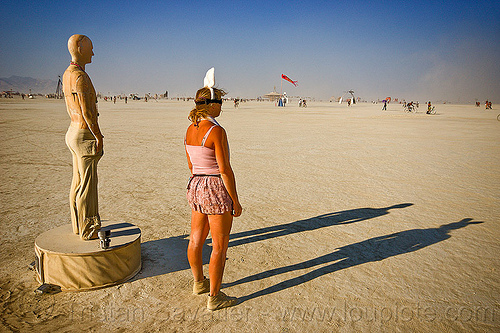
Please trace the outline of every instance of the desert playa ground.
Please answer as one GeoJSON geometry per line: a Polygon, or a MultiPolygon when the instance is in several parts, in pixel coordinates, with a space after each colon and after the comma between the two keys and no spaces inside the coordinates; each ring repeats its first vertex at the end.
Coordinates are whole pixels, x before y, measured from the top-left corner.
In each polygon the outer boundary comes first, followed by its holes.
{"type": "MultiPolygon", "coordinates": [[[[404,113],[400,104],[390,104],[385,112],[380,104],[359,104],[352,107],[324,102],[310,102],[306,110],[293,103],[281,109],[268,102],[248,102],[235,109],[228,101],[219,120],[228,132],[233,167],[244,212],[234,222],[222,290],[241,299],[239,306],[211,313],[205,308],[206,296],[191,296],[192,279],[186,257],[190,212],[184,195],[189,173],[182,141],[193,102],[159,101],[99,102],[100,122],[105,138],[105,153],[99,164],[100,213],[105,221],[136,223],[142,230],[142,271],[133,279],[120,285],[88,292],[68,292],[38,296],[33,291],[39,286],[27,265],[34,260],[34,240],[42,232],[70,222],[67,197],[71,179],[71,156],[63,139],[69,123],[63,100],[34,100],[0,99],[0,224],[0,331],[45,332],[91,331],[96,332],[134,331],[225,332],[302,332],[497,332],[500,328],[499,240],[500,202],[500,122],[495,119],[500,110],[486,110],[469,105],[436,105],[437,115],[425,115],[423,104],[417,114],[404,113]]],[[[207,264],[211,243],[207,240],[205,260],[207,264]]]]}

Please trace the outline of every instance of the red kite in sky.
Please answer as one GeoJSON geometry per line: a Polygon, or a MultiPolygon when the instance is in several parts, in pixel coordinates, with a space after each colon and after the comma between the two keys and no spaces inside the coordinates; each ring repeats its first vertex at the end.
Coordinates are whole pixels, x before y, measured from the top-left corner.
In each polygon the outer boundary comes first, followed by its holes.
{"type": "Polygon", "coordinates": [[[291,83],[295,86],[297,86],[298,81],[294,81],[290,79],[290,78],[283,74],[281,75],[282,79],[283,79],[291,83]]]}

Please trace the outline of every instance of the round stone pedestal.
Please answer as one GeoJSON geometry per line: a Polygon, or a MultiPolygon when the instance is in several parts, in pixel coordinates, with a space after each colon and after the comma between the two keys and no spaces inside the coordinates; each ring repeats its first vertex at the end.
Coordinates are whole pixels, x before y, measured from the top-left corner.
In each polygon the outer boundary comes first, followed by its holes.
{"type": "Polygon", "coordinates": [[[35,241],[36,265],[37,278],[40,283],[52,284],[60,286],[62,291],[80,291],[96,289],[110,286],[127,281],[137,274],[141,268],[141,230],[136,226],[129,223],[110,223],[102,222],[102,230],[111,230],[109,249],[104,250],[99,247],[100,241],[99,239],[85,241],[72,232],[72,226],[68,224],[47,231],[38,236],[35,241]]]}

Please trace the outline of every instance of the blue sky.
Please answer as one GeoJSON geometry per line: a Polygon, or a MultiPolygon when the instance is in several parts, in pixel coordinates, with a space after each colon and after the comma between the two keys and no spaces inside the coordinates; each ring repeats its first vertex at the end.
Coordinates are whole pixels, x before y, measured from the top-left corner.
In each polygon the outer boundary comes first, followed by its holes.
{"type": "Polygon", "coordinates": [[[500,6],[497,1],[233,1],[3,1],[0,13],[0,78],[15,75],[56,80],[64,71],[70,60],[66,40],[74,33],[85,34],[93,40],[95,57],[87,69],[97,90],[106,93],[162,93],[168,89],[170,96],[192,96],[202,84],[205,71],[214,65],[217,85],[227,90],[232,97],[257,97],[280,87],[281,72],[300,82],[297,88],[283,81],[283,88],[290,95],[311,96],[324,99],[341,94],[351,88],[361,97],[370,100],[389,96],[417,100],[446,100],[463,102],[490,99],[500,102],[500,6]]]}

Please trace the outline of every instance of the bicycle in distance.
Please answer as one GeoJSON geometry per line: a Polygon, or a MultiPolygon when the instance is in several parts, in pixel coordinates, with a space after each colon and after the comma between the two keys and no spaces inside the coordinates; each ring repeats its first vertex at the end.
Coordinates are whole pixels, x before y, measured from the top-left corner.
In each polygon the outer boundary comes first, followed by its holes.
{"type": "Polygon", "coordinates": [[[419,102],[415,103],[412,101],[413,102],[405,103],[403,105],[404,111],[408,113],[414,112],[415,114],[417,111],[419,106],[419,102]]]}

